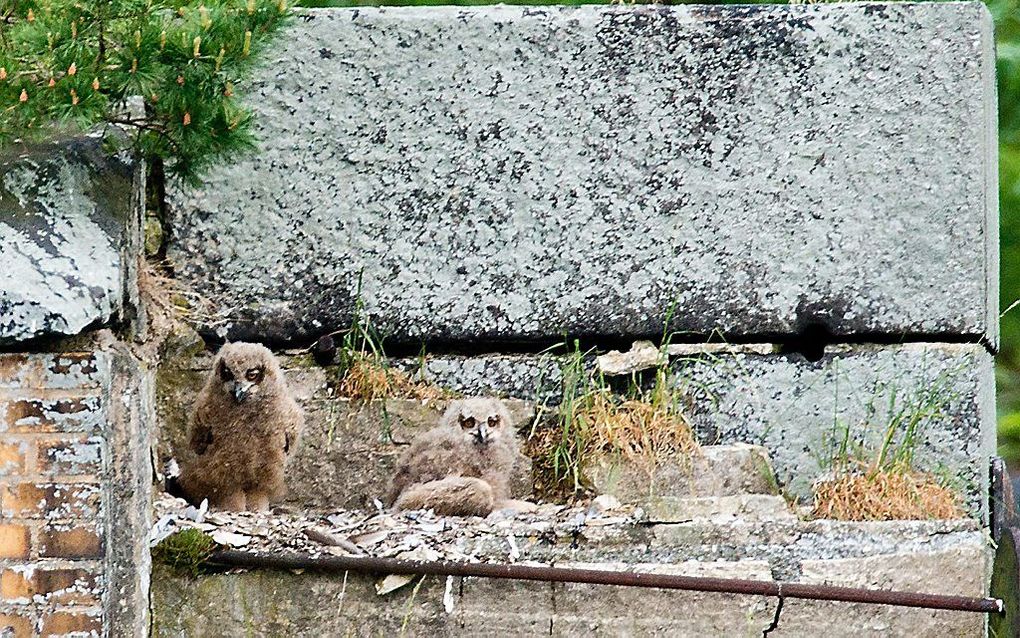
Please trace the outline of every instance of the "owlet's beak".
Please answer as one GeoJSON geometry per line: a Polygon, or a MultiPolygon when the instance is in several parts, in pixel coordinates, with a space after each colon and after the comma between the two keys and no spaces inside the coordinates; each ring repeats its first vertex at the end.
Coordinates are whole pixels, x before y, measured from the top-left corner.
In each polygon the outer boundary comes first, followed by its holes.
{"type": "Polygon", "coordinates": [[[472,434],[475,439],[477,444],[486,444],[489,440],[489,430],[487,424],[484,422],[479,422],[472,434]]]}
{"type": "Polygon", "coordinates": [[[233,390],[234,397],[237,403],[242,403],[250,396],[252,388],[255,384],[247,382],[235,382],[233,390]]]}

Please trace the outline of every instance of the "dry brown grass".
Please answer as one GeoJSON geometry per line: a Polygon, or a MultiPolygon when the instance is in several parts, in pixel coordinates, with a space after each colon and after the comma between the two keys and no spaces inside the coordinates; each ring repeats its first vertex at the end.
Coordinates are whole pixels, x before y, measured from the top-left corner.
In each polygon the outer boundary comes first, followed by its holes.
{"type": "Polygon", "coordinates": [[[168,274],[170,266],[165,262],[152,262],[144,259],[139,262],[138,282],[139,294],[155,330],[166,324],[182,321],[195,325],[215,326],[226,322],[223,314],[215,311],[212,303],[202,295],[191,290],[179,281],[168,274]]]}
{"type": "Polygon", "coordinates": [[[557,407],[557,421],[534,429],[526,442],[525,453],[533,459],[534,486],[536,493],[557,500],[584,495],[587,491],[584,468],[589,459],[602,454],[615,454],[638,466],[652,477],[661,461],[685,463],[700,449],[688,416],[691,406],[683,391],[675,387],[666,369],[659,369],[653,388],[635,392],[628,398],[619,397],[601,383],[591,381],[567,394],[566,400],[557,407]]]}
{"type": "Polygon", "coordinates": [[[607,392],[597,393],[579,414],[590,423],[593,440],[603,452],[617,453],[629,460],[640,464],[649,472],[653,471],[657,463],[664,460],[684,460],[698,451],[699,446],[690,423],[683,409],[683,403],[671,393],[657,387],[647,395],[634,399],[617,401],[607,392]]]}
{"type": "Polygon", "coordinates": [[[834,477],[817,482],[813,488],[814,496],[813,517],[849,521],[866,521],[944,519],[962,518],[964,514],[958,493],[939,483],[934,476],[902,466],[889,469],[856,471],[852,469],[838,471],[834,477]]]}
{"type": "Polygon", "coordinates": [[[337,391],[340,396],[363,401],[371,401],[386,398],[399,398],[414,399],[428,402],[437,401],[449,397],[449,392],[435,385],[422,381],[415,381],[405,372],[387,366],[376,357],[368,354],[355,353],[337,386],[337,391]]]}

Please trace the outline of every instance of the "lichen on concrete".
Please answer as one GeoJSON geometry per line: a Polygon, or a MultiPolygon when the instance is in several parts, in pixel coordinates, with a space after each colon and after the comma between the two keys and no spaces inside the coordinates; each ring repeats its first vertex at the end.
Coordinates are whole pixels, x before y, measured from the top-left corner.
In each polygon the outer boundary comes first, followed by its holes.
{"type": "Polygon", "coordinates": [[[247,85],[263,149],[260,156],[214,170],[199,189],[171,188],[168,202],[174,231],[167,248],[183,279],[229,314],[229,338],[303,342],[348,324],[358,296],[377,327],[395,339],[463,342],[550,340],[569,334],[630,338],[660,334],[669,307],[676,330],[735,335],[788,334],[819,323],[838,335],[969,335],[997,342],[994,73],[990,18],[981,3],[706,7],[389,7],[312,11],[304,14],[276,56],[247,85]]]}
{"type": "Polygon", "coordinates": [[[134,162],[104,155],[99,138],[86,137],[48,144],[0,156],[0,250],[4,263],[4,276],[0,291],[0,343],[7,344],[43,336],[76,335],[88,327],[100,326],[124,317],[136,301],[134,247],[138,241],[137,214],[139,179],[134,162]]]}

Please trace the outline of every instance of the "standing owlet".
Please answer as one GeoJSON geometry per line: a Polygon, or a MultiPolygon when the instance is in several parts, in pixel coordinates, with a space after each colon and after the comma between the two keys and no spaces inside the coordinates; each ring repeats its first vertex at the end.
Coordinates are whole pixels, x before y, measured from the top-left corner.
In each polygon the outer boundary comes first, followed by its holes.
{"type": "Polygon", "coordinates": [[[387,502],[399,510],[430,509],[441,515],[471,515],[484,516],[503,506],[530,505],[509,500],[509,481],[513,467],[519,453],[513,425],[509,412],[501,400],[488,398],[469,398],[453,402],[441,418],[438,426],[416,437],[399,460],[387,494],[387,502]]]}
{"type": "Polygon", "coordinates": [[[285,494],[284,471],[287,459],[294,452],[304,421],[301,410],[291,396],[277,360],[267,348],[258,344],[237,342],[225,344],[220,350],[194,406],[190,446],[197,456],[183,467],[180,479],[181,488],[194,503],[206,498],[212,507],[229,510],[266,511],[271,501],[285,494]]]}

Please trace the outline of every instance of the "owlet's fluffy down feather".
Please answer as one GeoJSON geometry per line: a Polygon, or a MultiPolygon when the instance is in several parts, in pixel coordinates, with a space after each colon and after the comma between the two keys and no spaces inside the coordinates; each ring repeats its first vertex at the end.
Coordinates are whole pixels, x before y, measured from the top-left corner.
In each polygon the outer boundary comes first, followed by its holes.
{"type": "Polygon", "coordinates": [[[484,398],[470,398],[453,402],[441,418],[438,426],[415,438],[399,460],[387,494],[388,503],[398,510],[431,509],[442,515],[469,515],[484,516],[504,506],[517,507],[530,504],[509,500],[509,479],[519,452],[512,420],[504,403],[498,399],[484,398]]]}
{"type": "Polygon", "coordinates": [[[286,463],[295,450],[304,422],[303,414],[291,395],[277,360],[267,348],[258,344],[238,342],[225,344],[220,350],[194,406],[190,446],[197,456],[182,468],[180,485],[191,501],[198,502],[207,497],[211,506],[219,509],[261,511],[268,510],[270,501],[282,497],[285,492],[284,472],[286,463]]]}

